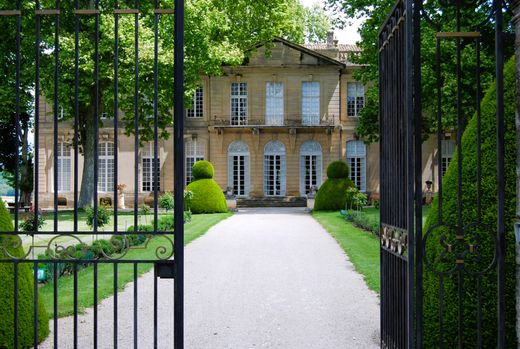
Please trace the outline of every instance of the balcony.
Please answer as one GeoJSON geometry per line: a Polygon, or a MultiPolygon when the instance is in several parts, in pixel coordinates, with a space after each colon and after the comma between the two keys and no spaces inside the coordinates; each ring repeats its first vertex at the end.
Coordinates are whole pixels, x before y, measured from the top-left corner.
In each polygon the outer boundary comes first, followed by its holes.
{"type": "Polygon", "coordinates": [[[277,122],[277,120],[272,120],[268,124],[265,116],[254,118],[249,117],[243,118],[231,118],[230,116],[222,117],[215,117],[209,122],[209,130],[215,130],[219,133],[223,132],[225,129],[240,130],[249,130],[254,134],[259,133],[260,130],[287,131],[292,134],[299,130],[315,131],[324,130],[328,133],[332,133],[335,127],[340,127],[339,117],[332,116],[326,119],[318,120],[314,122],[310,120],[304,121],[301,116],[292,118],[286,118],[277,122]]]}

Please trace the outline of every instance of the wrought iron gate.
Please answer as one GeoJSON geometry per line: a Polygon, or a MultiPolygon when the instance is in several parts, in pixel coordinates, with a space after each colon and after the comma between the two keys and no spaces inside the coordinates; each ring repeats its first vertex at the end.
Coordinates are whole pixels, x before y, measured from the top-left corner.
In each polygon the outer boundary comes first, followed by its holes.
{"type": "Polygon", "coordinates": [[[0,54],[11,54],[16,77],[11,93],[16,110],[12,127],[16,132],[15,198],[13,207],[14,231],[0,231],[0,265],[13,279],[1,280],[12,289],[13,332],[0,347],[18,348],[39,345],[37,339],[41,336],[39,279],[45,271],[50,275],[47,289],[51,290],[53,315],[49,324],[51,329],[50,346],[57,348],[65,336],[70,338],[62,347],[86,347],[80,336],[88,332],[94,347],[168,347],[183,348],[183,274],[184,206],[183,199],[184,175],[183,108],[184,80],[184,0],[172,0],[175,9],[161,7],[159,2],[119,1],[103,2],[100,6],[100,0],[65,2],[58,0],[29,2],[19,0],[11,2],[13,8],[0,8],[2,30],[13,31],[15,38],[9,51],[0,54]],[[173,143],[174,165],[173,182],[169,187],[174,188],[174,229],[160,229],[158,222],[158,184],[160,180],[158,170],[151,169],[153,229],[144,231],[140,224],[139,180],[141,168],[139,154],[141,143],[139,121],[146,117],[152,127],[152,165],[159,162],[159,111],[165,96],[158,93],[158,81],[162,75],[171,80],[170,94],[173,98],[173,143]],[[23,64],[34,64],[32,90],[34,101],[34,187],[32,229],[21,230],[24,214],[20,202],[20,167],[21,101],[23,92],[21,84],[23,64]],[[93,184],[92,231],[80,227],[82,216],[78,207],[80,166],[80,133],[85,125],[79,121],[81,98],[78,91],[81,85],[93,83],[93,104],[87,119],[93,122],[95,131],[93,184]],[[119,223],[124,215],[118,208],[119,173],[134,171],[133,218],[133,228],[128,231],[119,223]],[[52,229],[40,229],[39,218],[42,207],[39,187],[43,161],[52,163],[51,208],[52,229]],[[133,113],[133,155],[136,165],[126,171],[127,162],[118,160],[118,146],[123,113],[133,113]],[[72,179],[71,191],[73,206],[71,227],[60,228],[61,197],[58,166],[67,166],[72,179]],[[98,195],[100,166],[98,159],[102,152],[100,130],[102,126],[110,134],[115,150],[107,173],[105,198],[98,195]],[[171,51],[161,53],[173,57],[174,69],[159,72],[159,24],[163,19],[171,22],[174,29],[167,34],[171,51]],[[106,294],[100,294],[101,285],[110,280],[113,309],[110,330],[100,327],[99,306],[106,294]],[[151,68],[146,71],[140,70],[140,34],[142,17],[146,14],[151,34],[143,47],[153,47],[151,68]],[[133,18],[133,45],[130,56],[120,57],[122,45],[120,23],[122,18],[133,18]],[[54,64],[54,79],[49,90],[43,90],[40,81],[42,54],[54,64]],[[120,64],[124,59],[132,68],[133,90],[120,91],[120,64]],[[101,199],[111,201],[113,219],[109,228],[101,229],[101,199]],[[70,136],[67,165],[58,157],[64,150],[58,147],[61,128],[66,128],[70,136]],[[87,329],[78,320],[80,307],[89,308],[79,302],[92,303],[92,326],[87,329]],[[122,283],[133,282],[133,289],[128,289],[133,296],[133,303],[118,304],[118,291],[122,283]],[[22,41],[30,40],[34,37],[35,62],[27,62],[22,53],[22,41]],[[39,142],[44,123],[53,129],[52,150],[39,142]],[[100,37],[112,35],[111,63],[100,50],[100,37]],[[58,319],[61,297],[69,297],[72,303],[70,317],[58,319]],[[82,35],[91,37],[93,59],[86,58],[79,43],[82,35]],[[68,74],[73,82],[68,95],[59,95],[61,74],[68,74]],[[102,110],[100,100],[107,90],[112,90],[113,110],[102,110]],[[74,33],[74,40],[62,43],[59,31],[67,24],[74,33]],[[74,101],[70,109],[73,115],[68,123],[63,121],[63,100],[74,101]],[[133,99],[133,110],[122,110],[119,101],[123,93],[133,99]],[[99,238],[108,239],[95,255],[86,246],[99,238]],[[92,76],[80,79],[81,64],[93,64],[92,76]],[[110,19],[113,32],[100,32],[100,18],[110,19]],[[101,74],[113,74],[113,86],[100,86],[101,74]],[[61,58],[61,45],[72,45],[73,56],[61,58]],[[150,82],[150,96],[144,98],[140,83],[144,79],[150,82]],[[153,277],[143,281],[138,277],[148,266],[154,270],[153,277]],[[158,333],[160,318],[172,320],[165,332],[158,333]],[[60,287],[60,277],[66,267],[69,288],[60,287]],[[141,321],[140,315],[144,310],[153,312],[153,321],[141,321]],[[21,299],[21,289],[30,283],[30,299],[21,299]],[[149,294],[138,295],[142,282],[150,283],[149,294]],[[54,44],[48,46],[43,45],[42,35],[53,35],[54,44]],[[150,117],[141,115],[141,104],[147,104],[152,111],[150,117]],[[89,274],[88,282],[77,282],[85,267],[89,274]],[[147,257],[135,258],[135,250],[149,251],[147,257]],[[143,310],[142,299],[150,299],[151,308],[143,310]],[[92,299],[79,299],[85,291],[92,292],[92,299]],[[124,344],[120,344],[122,327],[127,329],[124,344]],[[70,323],[71,331],[62,331],[63,323],[70,323]],[[50,105],[52,118],[46,116],[46,105],[50,105]],[[107,121],[107,112],[116,116],[107,121]],[[23,23],[34,23],[33,27],[24,27],[23,23]],[[86,26],[84,21],[90,21],[93,26],[86,26]],[[44,101],[44,94],[53,97],[44,101]],[[72,64],[64,64],[62,60],[69,60],[72,64]],[[28,343],[22,336],[31,337],[28,343]],[[21,274],[32,276],[22,279],[21,274]],[[105,67],[101,73],[100,64],[105,67]]]}
{"type": "MultiPolygon", "coordinates": [[[[504,348],[516,342],[515,334],[506,333],[506,233],[513,230],[513,226],[506,227],[505,207],[504,112],[504,23],[505,4],[502,0],[485,1],[443,0],[428,2],[419,0],[398,0],[379,33],[381,229],[381,348],[492,347],[504,348]],[[481,49],[486,45],[494,51],[496,82],[496,119],[492,126],[495,134],[482,134],[483,124],[480,105],[483,95],[481,84],[481,49]],[[435,88],[436,107],[433,112],[422,108],[424,59],[422,55],[423,40],[431,40],[435,59],[432,69],[437,82],[435,88]],[[453,108],[446,111],[443,71],[448,50],[452,54],[455,80],[453,108]],[[483,151],[485,137],[493,139],[496,145],[493,183],[484,183],[483,151]],[[429,112],[433,115],[436,152],[430,152],[431,159],[424,158],[427,133],[425,122],[429,112]],[[450,166],[445,176],[453,179],[448,189],[443,187],[443,178],[450,158],[443,157],[443,149],[454,144],[456,165],[450,166]],[[469,186],[463,157],[473,152],[476,159],[472,165],[474,186],[469,186]],[[463,15],[477,9],[490,9],[482,22],[473,23],[463,15]],[[462,138],[472,114],[472,128],[476,145],[473,149],[462,138]],[[434,198],[432,184],[436,193],[428,220],[423,224],[423,202],[434,198]],[[430,161],[433,179],[424,177],[424,161],[430,161]],[[473,110],[468,118],[464,97],[471,98],[473,110]],[[486,284],[493,283],[496,291],[491,296],[483,291],[486,284]],[[474,91],[462,83],[469,75],[473,80],[474,91]],[[496,188],[490,207],[483,203],[496,188]],[[451,123],[444,120],[451,109],[453,115],[451,123]],[[462,64],[462,52],[472,64],[462,64]],[[433,5],[438,7],[429,11],[424,7],[433,5]],[[491,31],[480,33],[491,27],[495,35],[489,35],[491,31]],[[491,209],[497,214],[491,216],[485,211],[491,209]],[[493,321],[483,317],[491,312],[493,321]]],[[[509,318],[508,322],[514,323],[515,319],[509,318]]]]}

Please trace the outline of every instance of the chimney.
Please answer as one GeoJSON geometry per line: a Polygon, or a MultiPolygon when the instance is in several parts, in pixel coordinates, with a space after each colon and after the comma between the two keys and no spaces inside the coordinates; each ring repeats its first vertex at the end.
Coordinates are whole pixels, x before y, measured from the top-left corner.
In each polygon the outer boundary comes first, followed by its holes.
{"type": "Polygon", "coordinates": [[[334,32],[332,31],[328,31],[327,34],[327,46],[329,47],[333,47],[334,45],[334,32]]]}

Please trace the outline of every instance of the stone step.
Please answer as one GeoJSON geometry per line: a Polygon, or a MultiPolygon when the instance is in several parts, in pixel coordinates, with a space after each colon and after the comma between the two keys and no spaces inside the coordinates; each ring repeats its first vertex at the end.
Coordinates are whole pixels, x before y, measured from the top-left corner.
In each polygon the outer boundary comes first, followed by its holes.
{"type": "Polygon", "coordinates": [[[237,198],[237,207],[240,208],[265,207],[306,207],[307,203],[306,198],[302,197],[260,197],[258,198],[237,198]]]}

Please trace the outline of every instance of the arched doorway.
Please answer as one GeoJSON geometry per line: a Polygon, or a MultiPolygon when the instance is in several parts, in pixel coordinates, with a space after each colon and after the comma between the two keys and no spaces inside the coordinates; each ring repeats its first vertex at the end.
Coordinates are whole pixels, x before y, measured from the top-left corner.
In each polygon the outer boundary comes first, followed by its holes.
{"type": "Polygon", "coordinates": [[[250,187],[250,155],[248,145],[241,141],[235,141],[230,144],[228,148],[228,187],[233,188],[233,193],[239,197],[245,197],[249,195],[250,187]]]}
{"type": "Polygon", "coordinates": [[[286,190],[286,152],[285,145],[279,141],[269,141],[264,148],[264,196],[285,196],[286,190]]]}
{"type": "Polygon", "coordinates": [[[300,148],[300,194],[303,196],[307,195],[311,191],[313,187],[318,188],[322,182],[322,149],[319,143],[315,141],[305,141],[300,148]]]}

